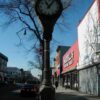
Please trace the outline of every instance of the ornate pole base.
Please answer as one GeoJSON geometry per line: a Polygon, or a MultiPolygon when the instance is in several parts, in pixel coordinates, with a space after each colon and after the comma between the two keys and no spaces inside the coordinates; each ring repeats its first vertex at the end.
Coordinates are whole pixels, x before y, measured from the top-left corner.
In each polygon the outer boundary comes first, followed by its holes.
{"type": "Polygon", "coordinates": [[[42,85],[40,89],[40,100],[55,100],[55,88],[52,86],[48,86],[42,85]]]}

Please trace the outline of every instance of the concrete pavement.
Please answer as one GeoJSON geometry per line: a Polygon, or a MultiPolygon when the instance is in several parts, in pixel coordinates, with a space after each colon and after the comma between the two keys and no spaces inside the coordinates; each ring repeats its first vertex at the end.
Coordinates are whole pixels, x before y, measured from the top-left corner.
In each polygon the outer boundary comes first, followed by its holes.
{"type": "MultiPolygon", "coordinates": [[[[60,85],[56,90],[56,100],[100,100],[100,97],[93,96],[86,94],[81,93],[78,91],[73,90],[69,89],[62,88],[60,85]]],[[[19,93],[20,91],[20,90],[16,90],[12,92],[19,93]]]]}
{"type": "Polygon", "coordinates": [[[56,90],[56,100],[100,100],[100,97],[93,96],[86,94],[81,93],[78,91],[73,90],[69,89],[62,88],[60,85],[56,90]]]}

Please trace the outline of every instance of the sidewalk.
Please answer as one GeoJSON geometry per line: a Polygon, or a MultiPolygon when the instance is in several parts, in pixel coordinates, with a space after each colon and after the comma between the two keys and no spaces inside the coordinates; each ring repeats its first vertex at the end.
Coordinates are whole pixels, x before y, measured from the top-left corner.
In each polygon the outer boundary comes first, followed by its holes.
{"type": "Polygon", "coordinates": [[[78,91],[73,90],[69,89],[62,88],[60,85],[56,90],[56,100],[100,100],[100,97],[93,96],[86,94],[81,93],[78,91]]]}

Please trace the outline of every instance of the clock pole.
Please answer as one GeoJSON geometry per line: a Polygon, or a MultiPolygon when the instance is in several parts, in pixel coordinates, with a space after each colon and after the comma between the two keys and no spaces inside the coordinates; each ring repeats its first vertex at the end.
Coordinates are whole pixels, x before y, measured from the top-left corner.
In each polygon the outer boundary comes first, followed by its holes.
{"type": "Polygon", "coordinates": [[[48,0],[37,0],[37,1],[35,5],[35,9],[36,13],[40,20],[43,27],[43,48],[44,46],[43,53],[44,54],[43,57],[44,57],[43,60],[44,67],[43,70],[44,68],[43,75],[43,79],[42,84],[40,88],[40,97],[41,99],[39,100],[55,100],[55,89],[52,85],[51,80],[50,62],[50,42],[52,39],[52,34],[54,27],[55,24],[57,20],[60,16],[62,12],[63,6],[62,8],[62,4],[60,0],[51,0],[51,3],[50,0],[46,1],[48,0]],[[51,12],[49,13],[50,12],[47,13],[43,13],[48,11],[42,11],[47,9],[49,11],[51,12]],[[57,8],[52,9],[51,10],[52,6],[55,7],[57,8]],[[44,3],[45,5],[45,6],[43,5],[44,3]],[[43,8],[46,7],[48,8],[43,8]],[[41,7],[42,6],[44,7],[41,7]]]}

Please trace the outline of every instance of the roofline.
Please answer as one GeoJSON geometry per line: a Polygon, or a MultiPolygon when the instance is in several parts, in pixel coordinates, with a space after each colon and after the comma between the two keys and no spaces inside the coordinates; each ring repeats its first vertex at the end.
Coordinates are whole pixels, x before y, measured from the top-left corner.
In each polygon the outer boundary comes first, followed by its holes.
{"type": "Polygon", "coordinates": [[[0,52],[0,57],[6,60],[7,61],[8,61],[8,57],[1,53],[0,52]]]}
{"type": "Polygon", "coordinates": [[[88,12],[89,12],[96,0],[93,1],[93,2],[85,14],[80,22],[79,21],[78,28],[79,26],[82,22],[86,16],[88,12]]]}
{"type": "Polygon", "coordinates": [[[60,49],[62,47],[70,48],[72,46],[67,46],[59,45],[56,50],[57,53],[60,49]]]}
{"type": "Polygon", "coordinates": [[[71,50],[72,47],[77,43],[78,45],[78,39],[77,39],[68,50],[68,51],[66,51],[64,55],[69,51],[71,50]]]}

